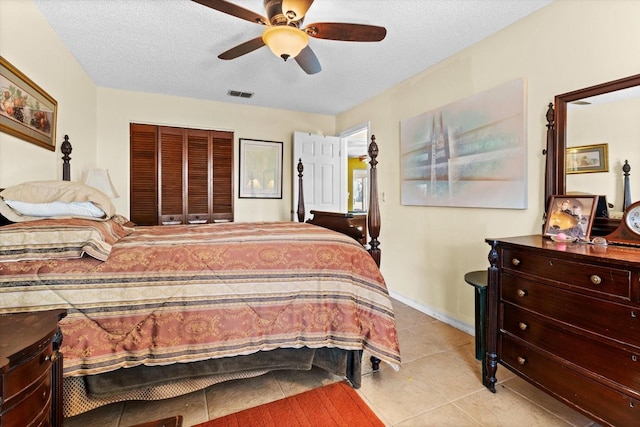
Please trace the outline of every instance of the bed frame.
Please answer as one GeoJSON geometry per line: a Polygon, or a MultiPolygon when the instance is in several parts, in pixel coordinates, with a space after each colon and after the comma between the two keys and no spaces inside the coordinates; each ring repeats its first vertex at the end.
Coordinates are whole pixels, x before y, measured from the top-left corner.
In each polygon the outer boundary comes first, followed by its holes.
{"type": "MultiPolygon", "coordinates": [[[[371,239],[365,247],[380,268],[381,256],[380,243],[378,239],[380,233],[381,223],[378,194],[377,168],[379,151],[375,136],[373,134],[368,149],[370,169],[369,205],[367,215],[367,225],[371,239]]],[[[313,210],[309,212],[314,216],[306,222],[345,234],[361,242],[364,236],[362,232],[349,223],[354,214],[320,211],[313,210]]],[[[303,190],[303,175],[304,167],[300,158],[297,166],[298,176],[298,190],[297,218],[299,222],[303,222],[306,214],[303,190]]],[[[62,171],[63,181],[70,181],[70,164],[72,148],[68,135],[65,135],[61,147],[63,164],[62,171]]]]}
{"type": "MultiPolygon", "coordinates": [[[[371,241],[365,247],[380,268],[381,256],[380,243],[378,239],[381,227],[378,194],[377,167],[379,150],[373,134],[368,148],[368,152],[370,159],[370,192],[369,205],[367,215],[367,224],[371,241]]],[[[347,235],[361,242],[364,236],[362,232],[350,224],[350,219],[354,218],[353,214],[321,211],[313,210],[309,212],[314,216],[306,222],[327,228],[347,235]]],[[[303,189],[303,172],[304,168],[300,158],[297,166],[298,174],[298,202],[297,217],[299,222],[303,222],[305,217],[305,212],[303,189]]]]}
{"type": "MultiPolygon", "coordinates": [[[[380,266],[381,253],[378,238],[380,230],[380,214],[378,202],[377,165],[378,147],[373,135],[368,150],[370,158],[370,195],[368,215],[368,228],[371,239],[369,243],[363,244],[378,266],[380,266]]],[[[313,365],[322,366],[332,372],[339,370],[346,373],[347,377],[355,388],[359,388],[360,382],[362,351],[353,351],[339,350],[335,353],[323,350],[313,357],[313,365]]],[[[364,234],[358,229],[350,224],[351,214],[320,211],[310,211],[313,217],[306,222],[333,230],[347,235],[362,243],[364,234]]],[[[255,368],[247,372],[241,371],[253,366],[253,359],[240,357],[237,362],[245,365],[239,367],[240,371],[236,374],[223,374],[218,376],[217,382],[239,378],[246,378],[268,372],[272,369],[261,371],[255,368]]],[[[60,148],[63,155],[62,180],[67,181],[71,180],[70,164],[72,147],[67,134],[60,148]]],[[[65,398],[65,416],[72,416],[103,405],[108,403],[101,403],[91,407],[85,407],[80,411],[67,414],[67,403],[68,393],[78,387],[78,377],[65,378],[64,388],[65,398]],[[67,383],[68,378],[74,380],[67,383]]],[[[300,160],[298,166],[299,189],[297,217],[299,222],[304,222],[305,212],[302,181],[304,168],[300,160]]],[[[370,360],[374,371],[379,369],[380,359],[372,356],[370,360]]],[[[286,359],[295,359],[299,354],[283,353],[280,357],[286,359]]],[[[129,370],[130,374],[123,377],[139,377],[129,370]]],[[[197,362],[184,365],[193,365],[197,369],[197,362]]],[[[107,375],[105,381],[114,380],[107,375]]],[[[215,383],[203,384],[202,388],[215,383]]],[[[76,401],[68,404],[73,407],[76,401]]],[[[211,369],[205,365],[204,369],[211,369]]],[[[122,377],[115,380],[122,381],[122,377]]],[[[112,372],[122,371],[121,369],[112,372]]],[[[281,349],[285,351],[290,349],[281,349]]]]}

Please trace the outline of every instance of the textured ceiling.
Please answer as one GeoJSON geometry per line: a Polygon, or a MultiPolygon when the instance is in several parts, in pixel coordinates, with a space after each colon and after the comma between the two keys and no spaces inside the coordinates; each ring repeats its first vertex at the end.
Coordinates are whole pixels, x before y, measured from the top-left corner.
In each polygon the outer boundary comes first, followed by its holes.
{"type": "MultiPolygon", "coordinates": [[[[362,43],[310,39],[310,45],[318,57],[323,70],[315,75],[306,75],[294,60],[284,62],[265,47],[230,61],[219,60],[217,55],[262,33],[264,27],[211,9],[189,0],[35,0],[36,5],[97,86],[316,113],[335,115],[369,99],[389,88],[511,24],[552,1],[544,0],[315,0],[305,18],[305,25],[315,22],[344,22],[385,26],[388,34],[382,42],[362,43]],[[229,90],[255,93],[249,100],[227,96],[229,90]]],[[[236,4],[264,16],[263,0],[235,0],[236,4]]]]}

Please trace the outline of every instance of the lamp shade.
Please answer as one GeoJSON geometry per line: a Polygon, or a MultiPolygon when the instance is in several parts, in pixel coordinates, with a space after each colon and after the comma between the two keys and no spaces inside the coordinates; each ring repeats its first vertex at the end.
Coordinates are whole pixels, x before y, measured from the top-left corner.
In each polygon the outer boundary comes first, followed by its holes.
{"type": "Polygon", "coordinates": [[[104,169],[89,169],[87,172],[84,183],[87,185],[93,187],[101,191],[106,194],[110,198],[118,198],[119,196],[116,190],[111,181],[108,170],[104,169]]]}
{"type": "Polygon", "coordinates": [[[267,27],[263,33],[262,38],[264,42],[276,56],[282,57],[285,61],[290,57],[296,57],[308,44],[308,35],[303,31],[297,28],[289,26],[274,26],[272,27],[267,27]]]}

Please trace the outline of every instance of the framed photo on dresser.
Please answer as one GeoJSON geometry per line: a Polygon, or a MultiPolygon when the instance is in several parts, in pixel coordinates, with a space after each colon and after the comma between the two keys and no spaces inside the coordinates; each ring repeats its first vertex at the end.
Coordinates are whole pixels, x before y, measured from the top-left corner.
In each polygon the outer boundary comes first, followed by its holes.
{"type": "Polygon", "coordinates": [[[591,231],[596,211],[598,196],[594,195],[552,195],[546,213],[546,218],[543,235],[548,237],[563,235],[570,239],[589,240],[591,231]]]}

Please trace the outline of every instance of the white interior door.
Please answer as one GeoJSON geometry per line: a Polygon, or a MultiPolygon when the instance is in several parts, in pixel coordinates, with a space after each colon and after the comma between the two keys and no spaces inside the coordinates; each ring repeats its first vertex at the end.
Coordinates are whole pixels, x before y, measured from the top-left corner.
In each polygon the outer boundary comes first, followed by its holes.
{"type": "Polygon", "coordinates": [[[343,193],[343,174],[345,174],[342,156],[341,141],[339,137],[313,134],[302,132],[294,132],[293,171],[294,175],[293,220],[297,220],[296,216],[298,201],[298,175],[297,168],[298,160],[302,159],[304,168],[303,175],[303,191],[305,206],[305,220],[312,216],[308,213],[312,210],[339,212],[346,212],[346,199],[343,193]]]}

